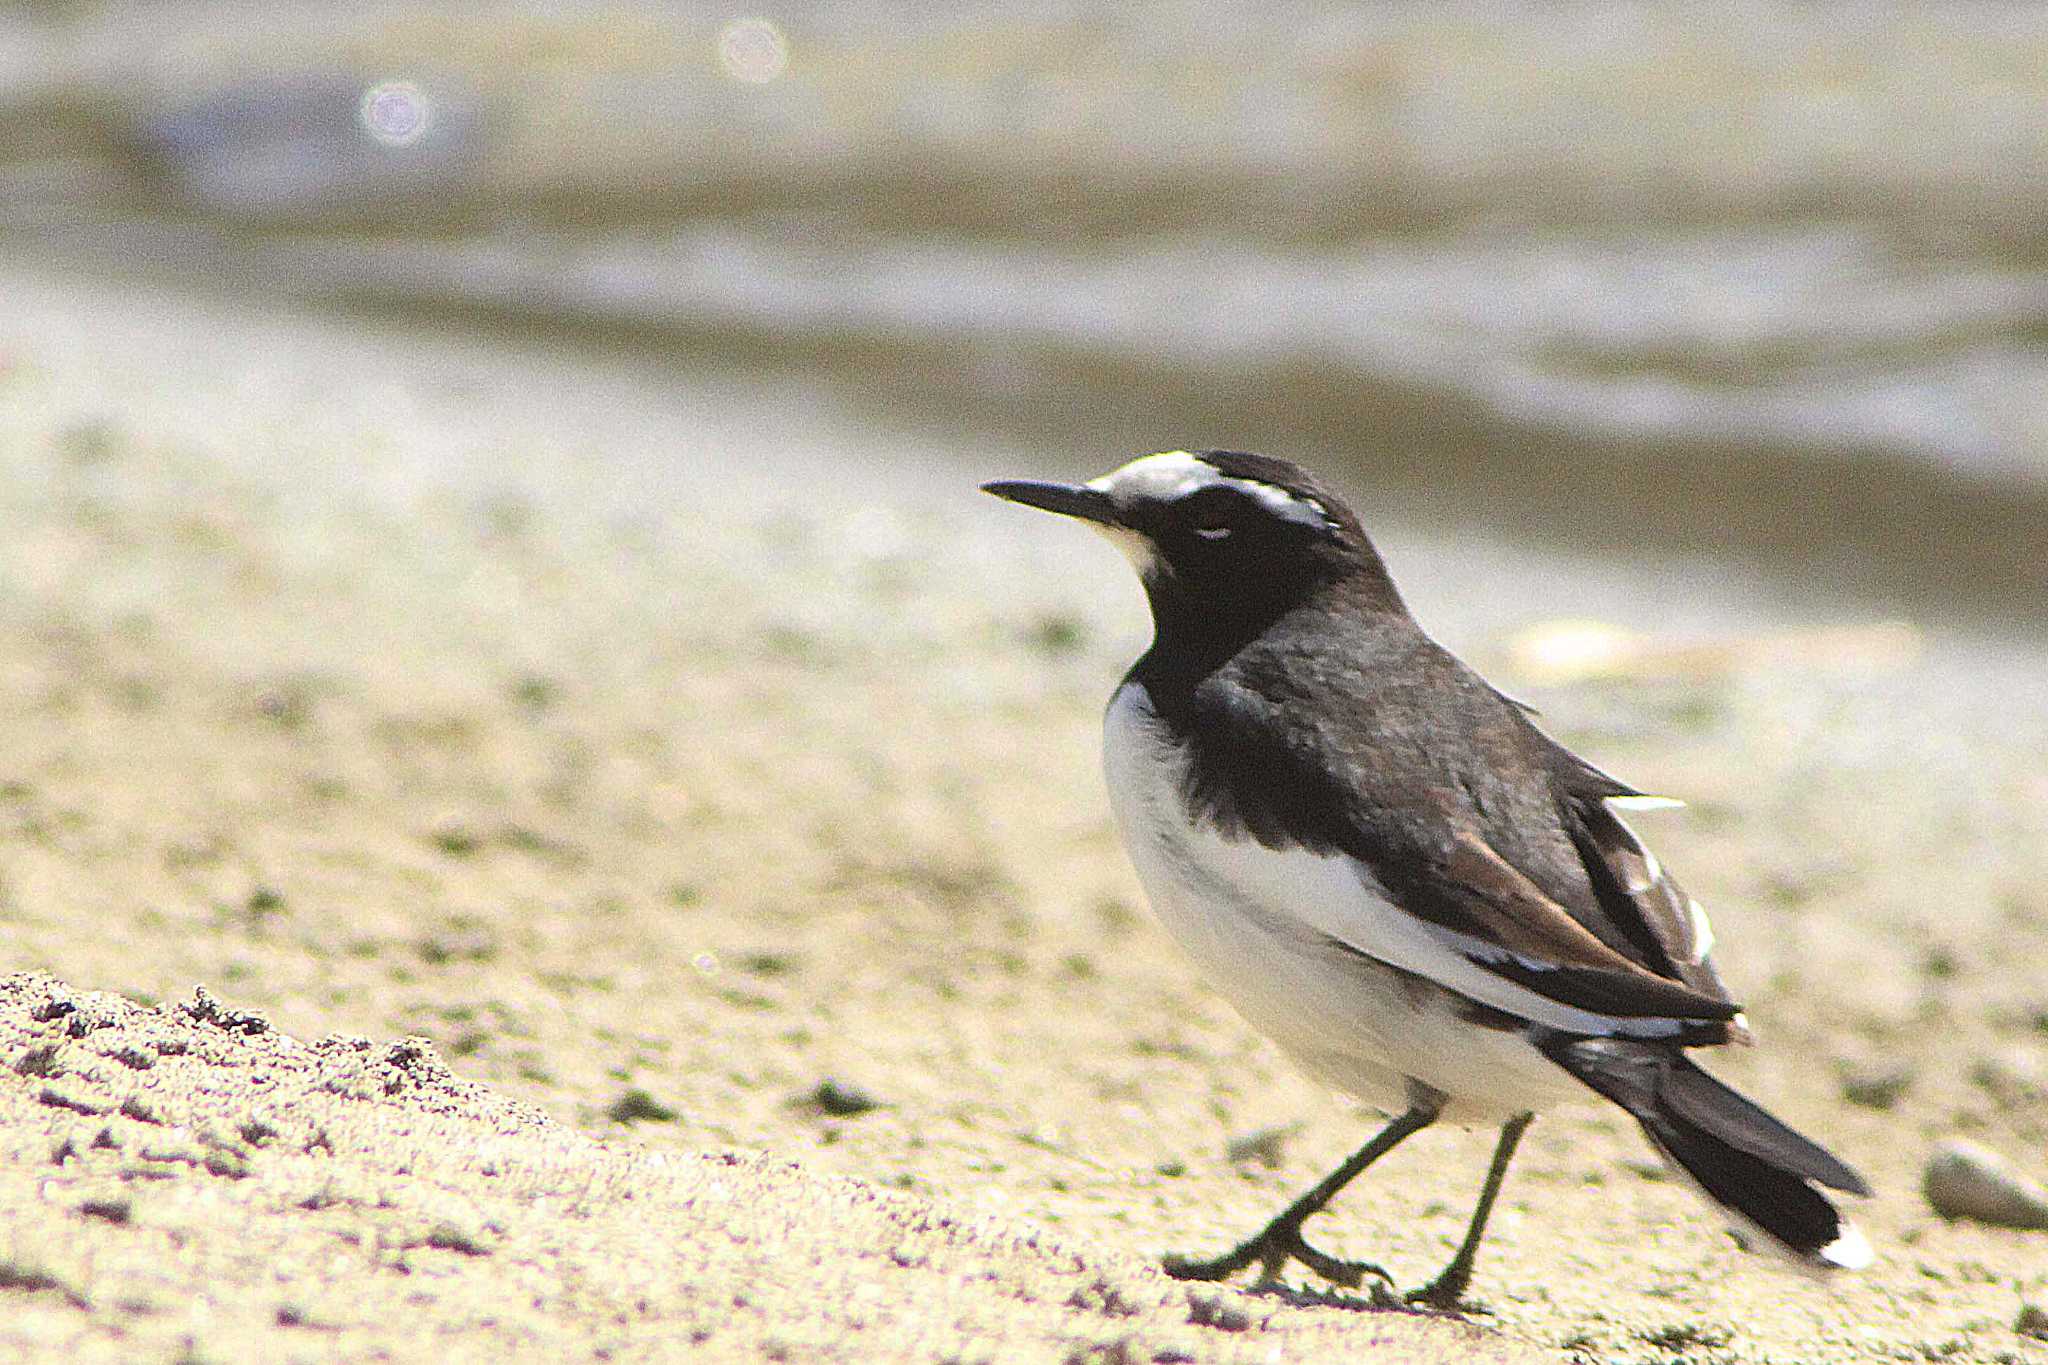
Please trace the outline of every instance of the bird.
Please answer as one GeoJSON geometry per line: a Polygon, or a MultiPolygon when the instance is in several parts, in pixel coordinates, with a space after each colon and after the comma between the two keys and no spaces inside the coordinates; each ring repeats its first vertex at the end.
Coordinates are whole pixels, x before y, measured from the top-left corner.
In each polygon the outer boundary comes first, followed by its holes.
{"type": "Polygon", "coordinates": [[[1709,919],[1622,818],[1622,812],[1671,804],[1610,776],[1542,732],[1528,707],[1489,684],[1418,625],[1358,518],[1326,481],[1284,459],[1238,451],[1176,450],[1141,456],[1086,484],[1004,479],[981,485],[989,495],[1079,520],[1107,536],[1137,568],[1151,611],[1154,638],[1114,692],[1104,720],[1104,774],[1116,826],[1155,915],[1228,1002],[1312,1077],[1394,1116],[1368,1143],[1234,1250],[1209,1259],[1169,1256],[1164,1269],[1182,1280],[1221,1281],[1256,1265],[1259,1285],[1275,1288],[1288,1264],[1386,1301],[1457,1313],[1481,1306],[1467,1301],[1482,1236],[1519,1141],[1538,1110],[1603,1099],[1629,1113],[1665,1162],[1723,1212],[1740,1244],[1779,1252],[1816,1273],[1867,1266],[1872,1247],[1823,1190],[1868,1197],[1870,1186],[1849,1166],[1695,1064],[1692,1051],[1754,1041],[1751,1027],[1714,966],[1709,919]],[[1304,1238],[1303,1224],[1386,1152],[1435,1121],[1500,1124],[1496,1146],[1460,1247],[1437,1278],[1404,1296],[1379,1264],[1331,1257],[1304,1238]]]}

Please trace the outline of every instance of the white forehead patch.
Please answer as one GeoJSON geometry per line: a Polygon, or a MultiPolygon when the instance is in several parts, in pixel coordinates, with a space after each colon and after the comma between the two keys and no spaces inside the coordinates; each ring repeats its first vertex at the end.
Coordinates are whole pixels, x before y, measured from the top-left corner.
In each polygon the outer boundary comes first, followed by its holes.
{"type": "Polygon", "coordinates": [[[1142,501],[1167,502],[1183,497],[1199,488],[1212,485],[1229,486],[1253,497],[1279,516],[1292,520],[1309,521],[1318,526],[1327,523],[1327,511],[1312,499],[1298,497],[1272,485],[1253,480],[1228,477],[1207,462],[1184,450],[1145,455],[1089,482],[1088,487],[1109,494],[1120,506],[1142,501]]]}
{"type": "Polygon", "coordinates": [[[1184,450],[1148,455],[1132,461],[1090,482],[1088,486],[1122,500],[1168,501],[1191,492],[1197,487],[1223,481],[1219,471],[1184,450]]]}

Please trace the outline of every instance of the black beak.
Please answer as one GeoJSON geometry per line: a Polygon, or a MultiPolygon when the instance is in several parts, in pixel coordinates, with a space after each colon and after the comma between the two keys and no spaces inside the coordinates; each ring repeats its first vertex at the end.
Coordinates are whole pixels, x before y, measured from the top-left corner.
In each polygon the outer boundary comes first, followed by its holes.
{"type": "Polygon", "coordinates": [[[981,484],[982,490],[999,498],[1059,514],[1108,525],[1119,524],[1115,505],[1108,494],[1084,485],[1069,485],[1046,482],[1015,480],[1000,480],[981,484]]]}

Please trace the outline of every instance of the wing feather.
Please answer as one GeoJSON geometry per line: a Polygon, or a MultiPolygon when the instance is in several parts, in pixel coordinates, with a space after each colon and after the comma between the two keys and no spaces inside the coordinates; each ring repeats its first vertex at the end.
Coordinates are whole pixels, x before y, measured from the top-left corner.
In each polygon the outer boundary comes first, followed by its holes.
{"type": "Polygon", "coordinates": [[[1139,667],[1126,685],[1138,731],[1150,732],[1166,771],[1179,770],[1171,803],[1196,832],[1181,870],[1282,932],[1309,931],[1500,1010],[1564,1031],[1678,1038],[1688,1043],[1723,1042],[1740,1034],[1739,1012],[1705,958],[1704,918],[1605,802],[1641,794],[1547,739],[1514,704],[1420,634],[1360,640],[1360,648],[1406,670],[1398,682],[1371,671],[1310,667],[1327,649],[1326,620],[1310,620],[1307,640],[1270,639],[1160,707],[1139,667]]]}
{"type": "Polygon", "coordinates": [[[1724,993],[1709,995],[1643,966],[1604,943],[1470,830],[1455,835],[1444,871],[1455,883],[1470,914],[1470,926],[1457,926],[1463,936],[1495,945],[1502,951],[1490,965],[1558,1002],[1620,1016],[1656,1016],[1693,1020],[1728,1020],[1738,1011],[1724,993]]]}

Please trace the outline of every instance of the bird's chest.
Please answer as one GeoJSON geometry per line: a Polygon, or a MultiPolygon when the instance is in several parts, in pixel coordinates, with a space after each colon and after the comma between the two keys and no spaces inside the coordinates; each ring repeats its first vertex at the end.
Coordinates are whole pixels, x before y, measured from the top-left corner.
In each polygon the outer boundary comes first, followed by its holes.
{"type": "Polygon", "coordinates": [[[1114,696],[1105,718],[1104,769],[1110,803],[1134,867],[1157,916],[1202,966],[1212,969],[1254,929],[1235,902],[1234,889],[1220,873],[1208,841],[1190,819],[1185,798],[1190,755],[1158,718],[1142,685],[1126,682],[1114,696]]]}
{"type": "Polygon", "coordinates": [[[1287,1046],[1304,1020],[1304,1003],[1326,995],[1336,986],[1319,932],[1296,908],[1359,895],[1359,888],[1334,862],[1299,853],[1281,854],[1244,839],[1227,839],[1188,812],[1189,754],[1158,718],[1142,685],[1127,682],[1114,698],[1105,720],[1105,776],[1111,804],[1129,855],[1157,918],[1206,976],[1251,1021],[1287,1046]]]}
{"type": "Polygon", "coordinates": [[[1476,1029],[1457,1014],[1458,996],[1430,981],[1426,943],[1418,950],[1417,927],[1345,858],[1264,847],[1247,838],[1227,838],[1190,815],[1186,801],[1189,755],[1155,714],[1141,685],[1127,683],[1113,700],[1105,722],[1105,774],[1111,802],[1132,862],[1157,917],[1209,981],[1251,1022],[1324,1082],[1376,1104],[1401,1104],[1407,1077],[1423,1081],[1452,1097],[1453,1118],[1539,1108],[1557,1099],[1559,1073],[1518,1033],[1476,1029]]]}

